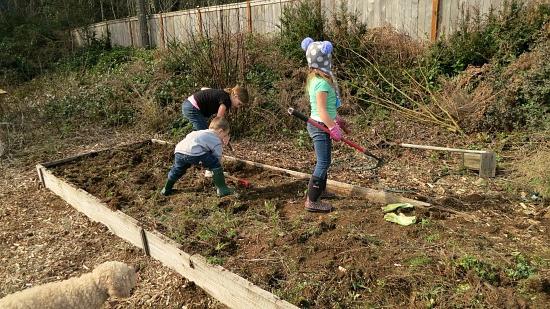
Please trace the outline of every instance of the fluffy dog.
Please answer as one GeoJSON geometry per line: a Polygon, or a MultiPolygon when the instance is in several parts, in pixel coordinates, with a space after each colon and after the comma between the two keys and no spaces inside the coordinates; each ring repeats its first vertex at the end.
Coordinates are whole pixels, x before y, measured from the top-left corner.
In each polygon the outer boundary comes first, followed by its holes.
{"type": "Polygon", "coordinates": [[[8,295],[0,300],[0,308],[15,308],[19,309],[28,308],[100,308],[109,296],[124,297],[129,297],[136,283],[136,274],[134,268],[124,263],[114,261],[103,263],[98,266],[90,273],[85,274],[79,277],[73,278],[58,282],[54,282],[41,285],[8,295]]]}

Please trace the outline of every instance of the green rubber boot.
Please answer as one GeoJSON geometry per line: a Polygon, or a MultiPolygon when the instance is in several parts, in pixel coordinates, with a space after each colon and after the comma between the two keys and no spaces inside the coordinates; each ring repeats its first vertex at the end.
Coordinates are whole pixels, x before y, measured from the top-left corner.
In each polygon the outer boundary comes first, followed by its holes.
{"type": "Polygon", "coordinates": [[[234,190],[228,187],[225,182],[225,178],[223,172],[223,168],[219,167],[221,168],[212,169],[213,175],[213,180],[215,185],[217,189],[217,194],[220,198],[221,197],[233,194],[234,190]]]}
{"type": "Polygon", "coordinates": [[[172,192],[173,185],[175,184],[175,181],[169,180],[167,180],[164,187],[162,188],[161,193],[162,195],[167,196],[171,194],[172,192]]]}

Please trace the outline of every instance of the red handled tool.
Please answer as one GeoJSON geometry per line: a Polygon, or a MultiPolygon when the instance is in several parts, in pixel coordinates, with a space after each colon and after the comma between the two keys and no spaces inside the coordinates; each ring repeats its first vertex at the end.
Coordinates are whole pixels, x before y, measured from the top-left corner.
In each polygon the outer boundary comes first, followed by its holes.
{"type": "MultiPolygon", "coordinates": [[[[367,156],[377,161],[376,166],[369,168],[370,169],[374,169],[378,168],[383,165],[383,160],[374,155],[367,150],[363,147],[348,139],[344,137],[340,140],[349,146],[357,150],[367,156]]],[[[303,121],[309,123],[314,126],[324,131],[330,135],[330,130],[325,126],[321,124],[301,113],[297,111],[293,108],[289,108],[288,111],[289,114],[294,116],[303,121]]]]}
{"type": "Polygon", "coordinates": [[[248,180],[236,177],[231,175],[227,173],[224,173],[224,176],[229,179],[233,181],[237,182],[237,184],[243,187],[247,188],[251,188],[252,186],[252,185],[248,180]]]}

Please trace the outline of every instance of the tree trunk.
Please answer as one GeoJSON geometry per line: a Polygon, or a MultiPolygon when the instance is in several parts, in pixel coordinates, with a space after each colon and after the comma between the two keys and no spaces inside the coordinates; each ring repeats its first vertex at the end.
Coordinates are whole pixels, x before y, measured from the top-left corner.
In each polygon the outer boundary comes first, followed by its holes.
{"type": "Polygon", "coordinates": [[[145,7],[144,0],[136,0],[136,6],[137,16],[139,24],[139,28],[141,44],[139,45],[142,47],[149,48],[150,46],[149,41],[149,37],[147,21],[147,17],[145,11],[145,7]]]}
{"type": "Polygon", "coordinates": [[[100,5],[101,17],[102,21],[105,21],[104,8],[103,4],[103,0],[100,0],[100,5]]]}
{"type": "Polygon", "coordinates": [[[111,0],[111,6],[113,14],[113,19],[117,19],[114,5],[113,1],[111,0]]]}

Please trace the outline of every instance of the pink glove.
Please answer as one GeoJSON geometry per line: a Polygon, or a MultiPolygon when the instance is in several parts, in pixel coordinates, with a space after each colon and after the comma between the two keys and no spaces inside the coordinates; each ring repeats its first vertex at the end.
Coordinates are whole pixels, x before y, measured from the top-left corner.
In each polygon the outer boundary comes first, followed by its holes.
{"type": "Polygon", "coordinates": [[[348,124],[342,117],[338,116],[337,116],[335,120],[335,121],[346,134],[350,134],[351,132],[351,131],[348,124]]]}
{"type": "Polygon", "coordinates": [[[342,138],[342,133],[339,125],[336,123],[334,127],[330,128],[330,136],[333,140],[338,141],[340,141],[342,138]]]}

